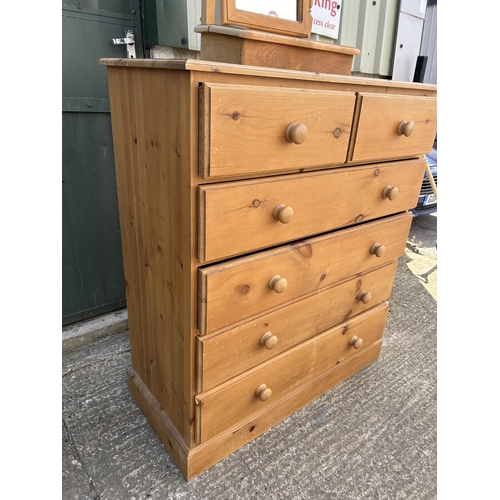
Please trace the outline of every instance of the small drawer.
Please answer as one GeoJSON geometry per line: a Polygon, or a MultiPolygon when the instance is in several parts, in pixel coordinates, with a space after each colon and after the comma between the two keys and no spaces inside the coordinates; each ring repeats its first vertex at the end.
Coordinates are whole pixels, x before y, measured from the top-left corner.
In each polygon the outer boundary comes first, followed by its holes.
{"type": "Polygon", "coordinates": [[[321,376],[343,361],[368,348],[382,338],[389,304],[386,302],[340,325],[321,334],[290,350],[271,361],[242,375],[211,391],[196,395],[197,420],[197,439],[199,443],[205,442],[244,419],[321,376]]]}
{"type": "Polygon", "coordinates": [[[397,266],[397,260],[372,272],[361,275],[286,306],[270,312],[222,333],[197,337],[198,358],[198,392],[206,391],[254,367],[271,359],[304,341],[389,299],[397,266]]]}
{"type": "Polygon", "coordinates": [[[198,326],[201,334],[211,333],[300,298],[341,281],[389,263],[403,254],[413,215],[408,212],[341,230],[237,259],[199,269],[198,326]]]}
{"type": "Polygon", "coordinates": [[[252,86],[204,83],[200,89],[200,177],[207,178],[268,173],[297,170],[301,168],[343,164],[346,160],[355,101],[355,93],[252,86]]]}
{"type": "Polygon", "coordinates": [[[203,262],[226,258],[316,234],[324,233],[338,228],[408,210],[417,204],[426,164],[424,158],[383,164],[367,167],[344,168],[312,173],[294,174],[251,181],[247,180],[199,186],[199,261],[203,262]]]}
{"type": "Polygon", "coordinates": [[[356,133],[349,150],[349,161],[354,162],[361,162],[419,156],[431,150],[435,139],[437,128],[437,97],[358,93],[356,110],[359,120],[355,125],[356,133]]]}

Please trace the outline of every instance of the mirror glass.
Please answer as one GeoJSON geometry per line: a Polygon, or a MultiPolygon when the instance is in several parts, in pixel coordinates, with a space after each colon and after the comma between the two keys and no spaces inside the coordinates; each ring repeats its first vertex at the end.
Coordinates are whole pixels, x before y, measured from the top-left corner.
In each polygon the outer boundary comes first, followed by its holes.
{"type": "Polygon", "coordinates": [[[236,9],[243,11],[272,16],[293,21],[298,21],[297,8],[297,0],[236,0],[235,5],[236,9]]]}

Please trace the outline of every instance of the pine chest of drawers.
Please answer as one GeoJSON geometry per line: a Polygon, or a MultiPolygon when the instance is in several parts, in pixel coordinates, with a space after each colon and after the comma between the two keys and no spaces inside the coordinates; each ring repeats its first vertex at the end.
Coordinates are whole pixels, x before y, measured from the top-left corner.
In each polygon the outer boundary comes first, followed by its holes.
{"type": "Polygon", "coordinates": [[[187,60],[139,60],[101,59],[108,71],[132,361],[128,372],[129,390],[186,478],[190,479],[378,358],[398,256],[403,255],[412,217],[408,210],[416,205],[425,167],[424,154],[431,149],[436,133],[436,86],[187,60]]]}

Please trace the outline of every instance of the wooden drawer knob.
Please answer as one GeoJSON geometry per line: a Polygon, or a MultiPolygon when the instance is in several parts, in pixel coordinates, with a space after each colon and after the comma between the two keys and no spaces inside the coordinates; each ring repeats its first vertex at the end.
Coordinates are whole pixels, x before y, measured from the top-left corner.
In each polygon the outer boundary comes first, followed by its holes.
{"type": "Polygon", "coordinates": [[[399,193],[399,189],[397,187],[388,185],[384,189],[382,194],[384,199],[388,199],[392,201],[397,197],[399,193]]]}
{"type": "Polygon", "coordinates": [[[377,243],[374,243],[370,249],[370,254],[375,255],[379,258],[383,256],[385,252],[385,246],[381,244],[377,243]]]}
{"type": "Polygon", "coordinates": [[[415,123],[412,121],[408,121],[402,120],[399,125],[397,132],[399,136],[403,135],[407,137],[411,136],[413,132],[415,127],[415,123]]]}
{"type": "Polygon", "coordinates": [[[284,292],[287,287],[287,280],[284,278],[280,277],[280,275],[274,275],[270,280],[268,285],[270,289],[274,290],[276,293],[280,293],[284,292]]]}
{"type": "Polygon", "coordinates": [[[362,291],[358,294],[357,299],[357,300],[363,302],[361,303],[368,304],[371,300],[372,296],[369,292],[363,291],[362,291]]]}
{"type": "Polygon", "coordinates": [[[266,401],[270,398],[272,394],[272,390],[265,385],[267,384],[261,384],[257,389],[255,393],[258,398],[262,401],[266,401]]]}
{"type": "Polygon", "coordinates": [[[269,350],[274,348],[278,342],[278,338],[270,332],[269,331],[265,333],[264,333],[260,341],[261,345],[265,346],[265,348],[269,350]]]}
{"type": "Polygon", "coordinates": [[[292,122],[286,127],[285,132],[285,138],[288,142],[298,144],[302,144],[306,140],[307,134],[307,129],[306,125],[299,123],[292,122]]]}
{"type": "Polygon", "coordinates": [[[284,224],[285,224],[289,223],[292,219],[294,214],[293,208],[289,206],[283,205],[285,204],[281,204],[277,206],[276,206],[273,212],[273,215],[274,219],[279,221],[284,224]]]}
{"type": "Polygon", "coordinates": [[[358,336],[353,336],[355,337],[352,337],[349,343],[352,346],[356,349],[358,349],[362,346],[363,342],[363,340],[362,339],[357,337],[358,336]]]}

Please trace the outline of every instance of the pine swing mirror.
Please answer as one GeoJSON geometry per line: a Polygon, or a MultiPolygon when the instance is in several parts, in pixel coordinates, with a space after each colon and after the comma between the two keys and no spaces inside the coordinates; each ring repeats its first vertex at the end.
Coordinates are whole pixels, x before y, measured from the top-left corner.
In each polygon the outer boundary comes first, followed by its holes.
{"type": "Polygon", "coordinates": [[[310,11],[313,0],[202,0],[202,24],[194,29],[201,34],[200,59],[225,63],[293,70],[347,75],[351,74],[354,56],[361,54],[358,49],[310,39],[312,19],[310,11]]]}

